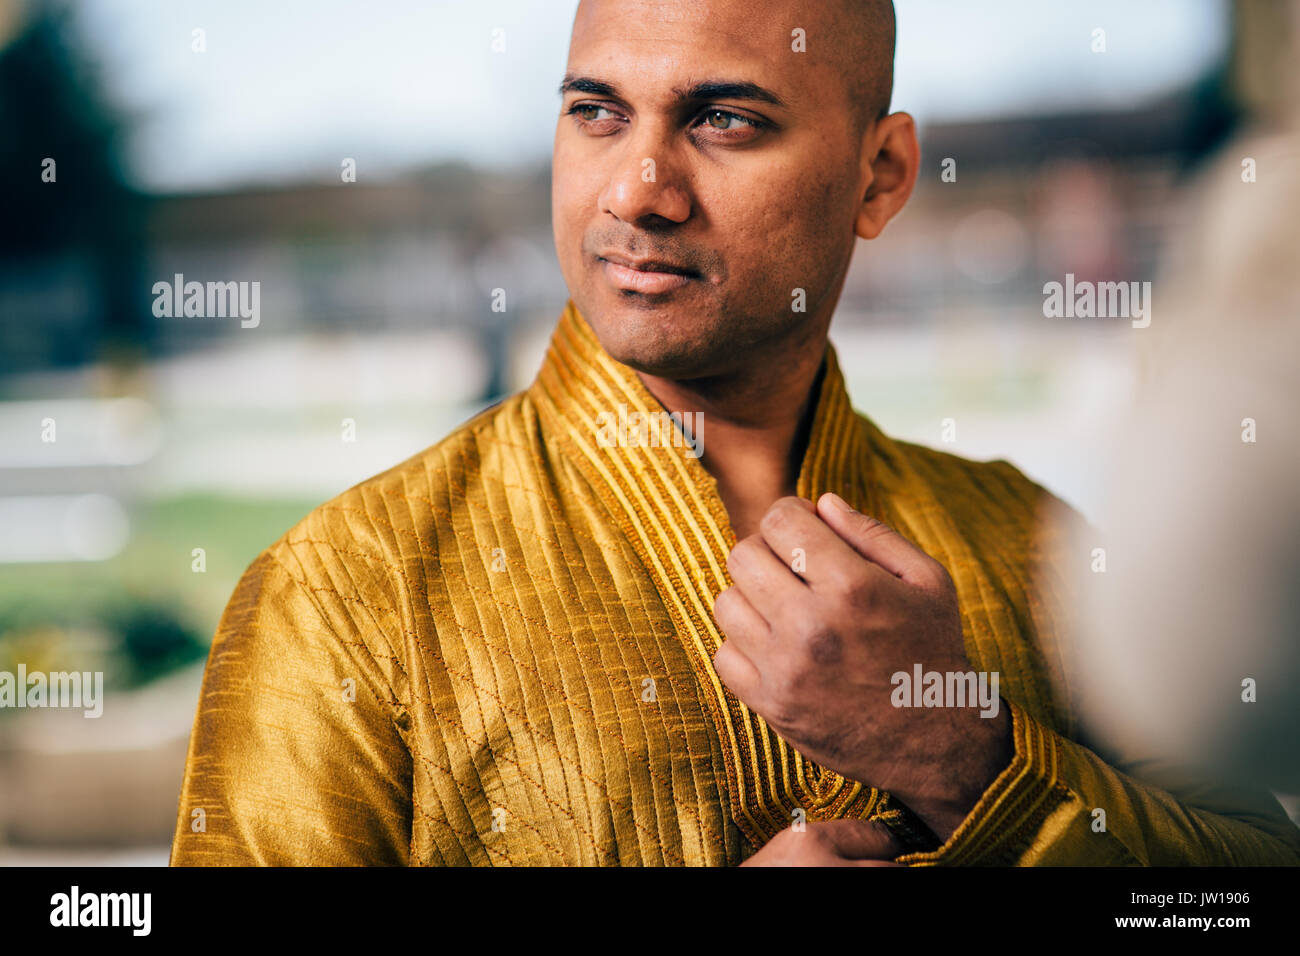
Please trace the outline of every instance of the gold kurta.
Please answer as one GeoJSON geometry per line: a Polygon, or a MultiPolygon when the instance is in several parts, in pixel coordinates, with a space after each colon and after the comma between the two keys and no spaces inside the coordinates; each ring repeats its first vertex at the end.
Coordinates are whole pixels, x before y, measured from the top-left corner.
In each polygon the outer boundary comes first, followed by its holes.
{"type": "MultiPolygon", "coordinates": [[[[571,302],[567,305],[535,384],[476,417],[440,443],[322,504],[255,559],[237,585],[214,638],[190,745],[172,854],[172,864],[726,865],[740,862],[803,810],[811,821],[850,815],[895,823],[900,812],[888,794],[820,769],[779,738],[719,683],[710,660],[722,640],[711,614],[735,539],[713,478],[682,443],[618,444],[602,439],[601,413],[662,411],[633,372],[609,358],[571,302]]],[[[852,408],[831,348],[797,492],[810,500],[829,490],[894,527],[946,566],[956,584],[968,653],[976,669],[1000,672],[1000,690],[1012,712],[1017,755],[944,847],[903,857],[909,863],[1300,863],[1298,833],[1272,799],[1227,801],[1189,785],[1180,798],[1126,776],[1071,739],[1074,715],[1059,689],[1064,660],[1059,619],[1068,576],[1049,556],[1063,537],[1034,533],[1038,514],[1065,506],[1004,461],[980,463],[889,438],[852,408]],[[1108,830],[1092,831],[1095,807],[1108,808],[1108,830]]]]}

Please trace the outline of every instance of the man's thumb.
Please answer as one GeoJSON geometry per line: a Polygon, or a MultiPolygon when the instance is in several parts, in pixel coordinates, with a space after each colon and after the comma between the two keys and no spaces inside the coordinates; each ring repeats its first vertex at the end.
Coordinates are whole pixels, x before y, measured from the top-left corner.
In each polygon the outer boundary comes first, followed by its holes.
{"type": "Polygon", "coordinates": [[[919,573],[927,570],[929,557],[891,528],[877,519],[856,511],[839,496],[831,491],[821,496],[817,503],[818,514],[829,526],[865,558],[907,581],[915,582],[919,573]]]}

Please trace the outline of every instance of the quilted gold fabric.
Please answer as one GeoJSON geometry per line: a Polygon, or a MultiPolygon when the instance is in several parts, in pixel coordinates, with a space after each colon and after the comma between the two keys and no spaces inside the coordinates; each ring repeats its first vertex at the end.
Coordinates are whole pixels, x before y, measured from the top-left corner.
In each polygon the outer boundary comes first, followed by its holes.
{"type": "MultiPolygon", "coordinates": [[[[805,760],[724,688],[710,665],[721,638],[711,612],[714,597],[729,584],[725,558],[736,541],[712,477],[683,444],[601,441],[601,413],[662,411],[634,373],[610,359],[570,301],[535,383],[414,457],[324,503],[257,557],[239,582],[214,637],[191,740],[172,854],[173,865],[255,864],[592,865],[725,865],[738,863],[803,811],[809,821],[856,815],[905,828],[905,809],[866,782],[846,780],[805,760]]],[[[1061,616],[1069,574],[1055,556],[1064,538],[1038,519],[1065,506],[1004,461],[979,463],[889,438],[852,408],[831,347],[797,490],[809,499],[829,490],[891,525],[945,565],[957,587],[968,653],[977,669],[996,670],[1013,717],[1016,757],[944,847],[901,857],[907,863],[1300,863],[1298,834],[1272,798],[1221,796],[1191,783],[1177,796],[1124,774],[1072,739],[1073,714],[1062,694],[1061,616]],[[1092,828],[1095,807],[1109,808],[1105,833],[1092,828]]]]}

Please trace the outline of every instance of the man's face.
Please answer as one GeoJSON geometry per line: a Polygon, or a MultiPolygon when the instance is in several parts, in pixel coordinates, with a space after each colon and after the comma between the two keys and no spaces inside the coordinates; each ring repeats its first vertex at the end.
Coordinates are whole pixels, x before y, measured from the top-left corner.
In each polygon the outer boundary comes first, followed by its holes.
{"type": "Polygon", "coordinates": [[[854,224],[865,188],[859,135],[842,66],[819,45],[836,43],[829,5],[775,0],[756,8],[751,0],[583,0],[575,20],[567,66],[567,78],[605,83],[605,88],[567,89],[563,98],[554,146],[553,225],[559,261],[572,298],[612,357],[644,373],[682,380],[726,374],[774,357],[801,337],[822,332],[838,297],[855,243],[854,224]],[[690,91],[700,83],[750,84],[779,98],[779,105],[743,89],[690,91]],[[631,266],[658,262],[687,274],[635,273],[631,266]],[[793,50],[796,28],[805,31],[807,52],[793,50]],[[803,290],[806,311],[795,311],[796,290],[803,290]]]}

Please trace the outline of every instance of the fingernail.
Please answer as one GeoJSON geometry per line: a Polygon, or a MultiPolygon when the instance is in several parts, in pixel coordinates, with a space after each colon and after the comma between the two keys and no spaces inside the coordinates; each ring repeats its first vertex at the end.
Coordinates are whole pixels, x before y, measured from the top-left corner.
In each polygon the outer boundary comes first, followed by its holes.
{"type": "Polygon", "coordinates": [[[834,501],[832,502],[843,511],[850,513],[857,513],[846,501],[834,492],[828,492],[829,497],[834,501]]]}

